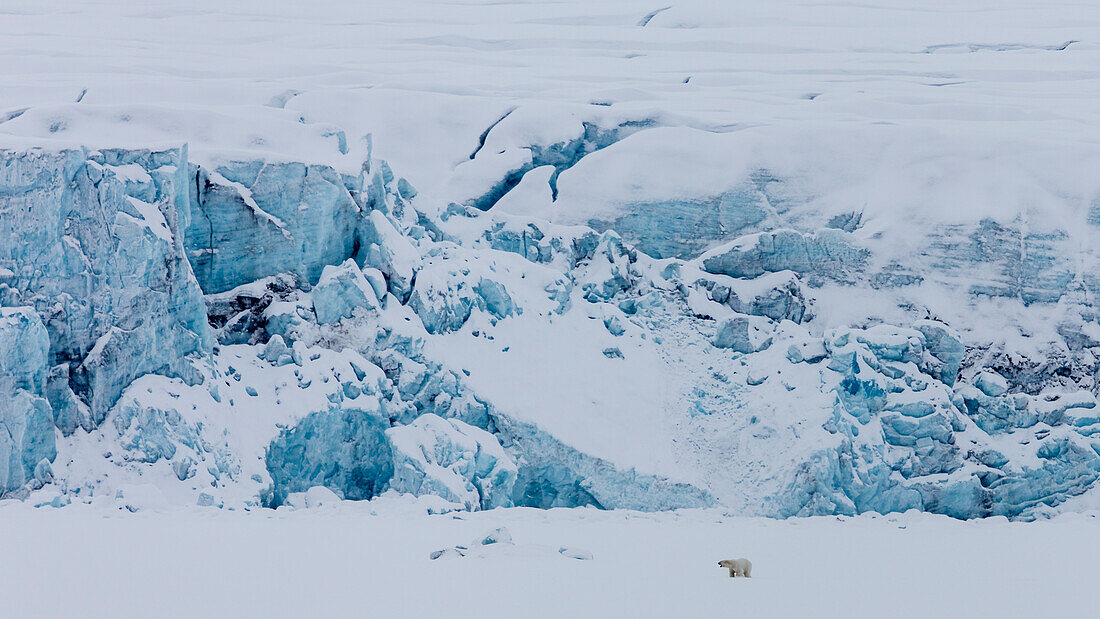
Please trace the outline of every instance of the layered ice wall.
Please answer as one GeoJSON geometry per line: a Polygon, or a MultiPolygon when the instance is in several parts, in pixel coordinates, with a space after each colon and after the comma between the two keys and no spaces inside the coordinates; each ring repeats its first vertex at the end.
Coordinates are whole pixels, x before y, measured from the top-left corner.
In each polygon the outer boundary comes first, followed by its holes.
{"type": "Polygon", "coordinates": [[[654,507],[712,504],[707,493],[648,476],[629,502],[584,487],[635,482],[612,466],[568,449],[534,425],[524,424],[522,434],[499,434],[508,417],[462,384],[464,377],[421,354],[428,334],[458,331],[483,314],[490,325],[528,311],[546,316],[569,308],[571,284],[563,274],[545,269],[530,274],[523,259],[492,259],[464,249],[408,205],[411,187],[382,164],[373,176],[341,177],[330,167],[240,162],[209,171],[186,160],[186,151],[80,151],[5,152],[6,269],[3,289],[8,387],[4,426],[11,437],[4,491],[17,496],[51,481],[65,500],[125,493],[146,468],[157,469],[170,487],[157,490],[173,498],[192,489],[200,503],[278,505],[316,485],[328,486],[347,499],[368,499],[386,490],[434,494],[472,509],[520,504],[654,507]],[[448,419],[420,448],[408,432],[439,415],[448,419]],[[68,459],[54,480],[52,465],[57,440],[68,459]],[[337,362],[317,350],[355,349],[350,360],[337,362]],[[278,396],[285,385],[276,375],[293,371],[295,395],[278,396]],[[242,359],[253,359],[253,381],[234,389],[242,380],[242,359]],[[513,281],[529,278],[535,289],[509,293],[513,281]],[[114,447],[92,455],[86,447],[106,441],[114,447]],[[469,465],[461,449],[473,439],[469,465]],[[242,356],[240,346],[262,346],[242,356]],[[57,220],[49,230],[32,224],[57,220]],[[507,455],[499,441],[514,441],[507,455]]]}
{"type": "Polygon", "coordinates": [[[186,151],[0,151],[0,192],[4,226],[0,226],[0,264],[6,274],[0,286],[5,307],[33,307],[50,334],[50,394],[59,413],[58,426],[70,434],[78,425],[90,430],[101,422],[127,385],[144,374],[155,372],[191,379],[195,373],[187,357],[209,352],[212,341],[201,291],[184,252],[180,231],[190,220],[186,151]],[[82,402],[74,404],[69,388],[82,402]]]}
{"type": "MultiPolygon", "coordinates": [[[[1050,234],[1013,245],[984,220],[963,246],[942,253],[960,266],[913,271],[928,253],[879,271],[874,239],[861,238],[859,216],[817,228],[770,227],[699,253],[690,242],[676,252],[694,259],[653,258],[616,234],[453,204],[437,214],[418,205],[413,187],[377,161],[352,178],[327,167],[251,161],[224,165],[213,172],[187,160],[185,150],[5,151],[4,258],[5,493],[52,497],[50,504],[110,496],[137,510],[144,504],[134,484],[152,485],[168,500],[214,505],[299,505],[310,488],[323,485],[345,499],[368,499],[387,491],[434,495],[459,508],[593,506],[662,509],[720,504],[748,513],[782,516],[919,509],[961,517],[1036,515],[1090,489],[1100,476],[1091,354],[1089,284],[1067,294],[1066,279],[1087,282],[1090,271],[1068,273],[1058,251],[1032,251],[1030,243],[1058,241],[1050,234]],[[892,319],[838,326],[833,310],[851,305],[842,295],[891,300],[935,277],[949,283],[948,300],[1006,298],[1013,304],[1058,308],[1046,351],[1030,357],[966,340],[967,325],[899,309],[892,319]],[[961,268],[991,275],[961,278],[961,268]]],[[[676,227],[648,229],[669,244],[679,243],[676,227]]]]}
{"type": "Polygon", "coordinates": [[[50,405],[45,396],[49,341],[46,331],[37,315],[28,308],[0,308],[0,425],[5,431],[0,437],[0,495],[36,482],[40,485],[50,480],[51,473],[50,464],[56,454],[54,430],[50,405]]]}
{"type": "Polygon", "coordinates": [[[362,188],[362,177],[343,177],[330,167],[297,163],[273,163],[257,160],[231,163],[212,170],[196,167],[192,171],[194,182],[189,184],[194,212],[184,232],[187,254],[203,290],[208,293],[217,293],[278,273],[291,273],[304,282],[316,282],[324,265],[337,263],[355,254],[360,208],[351,194],[362,188]]]}

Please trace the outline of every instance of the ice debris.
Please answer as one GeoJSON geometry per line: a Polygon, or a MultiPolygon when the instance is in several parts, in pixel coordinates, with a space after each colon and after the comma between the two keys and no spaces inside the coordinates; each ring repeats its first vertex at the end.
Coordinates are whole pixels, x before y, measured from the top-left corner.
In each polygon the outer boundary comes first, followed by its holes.
{"type": "Polygon", "coordinates": [[[753,353],[768,348],[773,343],[770,334],[770,324],[767,320],[748,316],[738,316],[722,321],[719,325],[713,342],[716,348],[727,348],[742,353],[753,353]]]}
{"type": "MultiPolygon", "coordinates": [[[[644,340],[658,352],[690,350],[704,361],[688,398],[692,419],[737,437],[739,458],[783,443],[792,465],[777,465],[757,509],[772,516],[921,509],[963,518],[997,515],[1032,518],[1093,487],[1100,477],[1094,370],[1100,342],[1088,294],[1099,280],[1087,264],[1080,273],[1062,249],[1066,235],[986,220],[941,230],[912,264],[871,259],[876,241],[857,212],[769,231],[776,179],[764,179],[719,199],[715,216],[729,234],[761,230],[719,246],[695,259],[654,259],[620,237],[635,238],[654,254],[689,257],[703,247],[683,233],[698,223],[668,219],[692,204],[664,203],[595,231],[454,205],[438,215],[414,208],[417,191],[382,162],[365,162],[361,174],[344,175],[325,165],[245,160],[199,167],[183,149],[0,152],[0,463],[0,495],[39,493],[43,504],[60,504],[107,489],[124,510],[163,504],[166,496],[221,507],[234,492],[273,507],[376,497],[387,490],[441,496],[468,510],[511,505],[659,509],[711,506],[737,492],[636,471],[577,449],[468,388],[469,369],[444,366],[425,352],[435,336],[493,338],[503,328],[534,316],[550,322],[578,308],[604,323],[592,355],[626,365],[645,357],[644,340]],[[866,292],[943,284],[979,264],[988,271],[964,291],[973,299],[997,298],[1020,307],[1047,303],[1059,313],[1051,347],[1028,358],[960,332],[927,308],[905,304],[855,326],[822,323],[823,300],[854,287],[866,292]],[[243,458],[238,409],[264,429],[243,458]],[[77,447],[87,440],[103,441],[104,478],[77,447]],[[784,419],[783,397],[798,400],[797,419],[784,419]],[[165,492],[129,483],[149,475],[165,492]],[[79,457],[56,458],[58,448],[79,457]]],[[[612,134],[585,127],[581,136],[531,155],[560,172],[612,134]]]]}
{"type": "Polygon", "coordinates": [[[374,289],[369,283],[353,260],[349,259],[338,266],[326,266],[323,271],[317,284],[312,291],[314,310],[319,324],[328,324],[350,316],[358,309],[370,310],[379,308],[380,304],[374,289]]]}
{"type": "Polygon", "coordinates": [[[268,448],[266,458],[267,468],[273,483],[263,498],[266,505],[276,507],[282,504],[291,493],[302,492],[319,485],[331,488],[344,499],[358,500],[369,499],[383,492],[394,473],[392,450],[385,434],[387,424],[377,411],[367,411],[357,408],[334,405],[328,409],[310,414],[293,428],[285,430],[268,448]]]}
{"type": "Polygon", "coordinates": [[[396,491],[416,494],[434,494],[450,501],[463,504],[467,509],[504,507],[511,506],[511,494],[517,475],[517,467],[492,434],[454,419],[444,419],[430,413],[419,416],[409,425],[391,428],[385,432],[391,443],[394,461],[390,487],[396,491]]]}

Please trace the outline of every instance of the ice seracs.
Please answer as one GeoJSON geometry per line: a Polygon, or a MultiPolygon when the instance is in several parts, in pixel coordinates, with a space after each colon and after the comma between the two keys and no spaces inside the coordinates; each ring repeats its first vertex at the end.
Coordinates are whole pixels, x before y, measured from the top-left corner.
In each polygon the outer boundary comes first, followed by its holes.
{"type": "Polygon", "coordinates": [[[368,311],[379,308],[380,304],[375,287],[370,284],[353,260],[349,259],[338,266],[326,266],[311,293],[313,300],[314,310],[319,324],[329,324],[352,315],[354,311],[361,308],[368,311]]]}
{"type": "Polygon", "coordinates": [[[218,293],[277,273],[293,273],[303,281],[316,282],[324,265],[335,264],[353,256],[361,210],[354,197],[361,193],[365,180],[361,177],[345,177],[328,166],[251,160],[229,163],[212,170],[196,166],[192,171],[190,224],[184,232],[188,257],[205,293],[218,293]]]}
{"type": "MultiPolygon", "coordinates": [[[[12,273],[0,286],[4,305],[33,305],[50,335],[50,363],[69,366],[56,370],[57,375],[69,374],[71,387],[90,409],[90,424],[98,424],[129,383],[149,371],[194,378],[191,356],[208,353],[212,344],[202,294],[185,255],[180,231],[188,225],[189,211],[186,148],[166,151],[124,150],[0,151],[0,191],[4,224],[0,229],[0,265],[12,273]]],[[[63,389],[55,389],[60,398],[68,398],[63,389]]]]}
{"type": "MultiPolygon", "coordinates": [[[[418,209],[417,191],[378,161],[360,176],[338,178],[323,169],[258,161],[210,171],[186,160],[186,150],[5,153],[6,234],[0,283],[4,310],[6,430],[5,492],[21,495],[48,486],[67,489],[63,501],[92,500],[152,483],[167,501],[222,506],[307,506],[309,491],[354,501],[394,492],[432,496],[465,510],[506,506],[665,509],[723,504],[749,514],[792,515],[921,509],[964,518],[991,515],[1034,517],[1091,488],[1100,475],[1100,457],[1091,442],[1097,426],[1083,336],[1064,341],[1067,371],[1043,374],[1043,365],[994,349],[939,317],[907,316],[892,297],[913,284],[890,287],[863,272],[879,258],[857,233],[866,220],[848,217],[834,228],[774,229],[735,239],[691,259],[654,258],[616,233],[457,206],[435,213],[418,209]],[[848,293],[885,301],[890,319],[849,321],[848,293]],[[196,222],[215,213],[226,227],[194,252],[196,222]],[[500,377],[517,368],[537,368],[542,379],[516,390],[500,377]],[[199,256],[238,255],[241,272],[230,261],[204,274],[190,269],[199,256]],[[46,258],[30,271],[25,240],[45,235],[46,258]],[[64,221],[60,232],[40,232],[27,213],[64,221]],[[294,182],[295,219],[281,199],[294,182]],[[108,227],[92,222],[90,212],[113,213],[108,227]],[[592,376],[615,376],[623,385],[599,385],[592,376]],[[244,242],[229,230],[263,231],[244,242]],[[265,260],[247,258],[263,238],[265,260]]],[[[1088,298],[1063,302],[1082,322],[1088,314],[1088,298]]],[[[966,286],[952,290],[983,303],[988,294],[966,286]]],[[[136,494],[126,509],[143,509],[136,494]]],[[[1044,301],[1018,297],[1021,307],[1044,301]]]]}
{"type": "Polygon", "coordinates": [[[46,330],[33,309],[27,308],[0,308],[0,497],[23,488],[26,483],[43,484],[53,479],[49,464],[56,456],[52,411],[45,392],[49,342],[46,330]]]}
{"type": "MultiPolygon", "coordinates": [[[[94,82],[62,93],[65,103],[14,102],[0,116],[0,284],[4,461],[2,492],[44,505],[104,502],[127,511],[179,504],[225,509],[294,508],[409,493],[438,511],[516,506],[669,509],[720,505],[739,514],[786,516],[918,509],[960,517],[1037,518],[1080,503],[1100,479],[1096,368],[1099,350],[1095,146],[1076,136],[1092,114],[1057,79],[1038,116],[1026,80],[995,81],[1058,59],[1065,74],[1088,77],[1089,46],[929,41],[923,32],[874,29],[870,46],[836,45],[827,55],[774,45],[774,31],[753,40],[753,23],[677,6],[636,27],[644,12],[622,20],[605,58],[576,70],[626,70],[638,84],[628,89],[569,76],[570,89],[548,88],[525,61],[556,53],[517,54],[499,71],[524,76],[501,95],[489,84],[418,88],[416,74],[350,89],[339,70],[318,79],[280,74],[257,80],[209,80],[189,66],[161,71],[147,103],[120,102],[104,71],[70,69],[101,56],[65,57],[66,72],[41,80],[65,90],[75,75],[94,82]],[[717,32],[760,81],[729,89],[718,73],[683,66],[717,32]],[[951,93],[1017,93],[1020,101],[1000,100],[998,123],[987,122],[988,101],[951,93]],[[888,70],[848,73],[853,57],[888,70]],[[977,71],[988,61],[1023,70],[977,71]]],[[[301,60],[341,65],[359,46],[312,47],[301,60]]],[[[470,54],[491,53],[524,40],[480,35],[472,29],[470,54]]],[[[561,33],[560,24],[528,20],[527,7],[499,4],[486,12],[524,11],[523,27],[561,33]]],[[[454,48],[452,38],[423,38],[394,49],[454,48]]],[[[10,96],[38,98],[38,86],[19,83],[10,96]]],[[[954,21],[987,28],[962,11],[954,21]]]]}

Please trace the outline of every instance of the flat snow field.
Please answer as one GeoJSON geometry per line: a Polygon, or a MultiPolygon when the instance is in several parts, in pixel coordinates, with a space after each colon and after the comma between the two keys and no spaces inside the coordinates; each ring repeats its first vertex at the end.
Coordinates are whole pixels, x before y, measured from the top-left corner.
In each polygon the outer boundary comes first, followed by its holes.
{"type": "Polygon", "coordinates": [[[384,510],[378,501],[290,512],[261,510],[249,513],[194,509],[133,514],[80,508],[34,510],[17,504],[0,507],[0,592],[4,617],[345,617],[1029,617],[1095,617],[1100,527],[1096,513],[1067,515],[1028,524],[997,519],[967,522],[920,514],[779,520],[736,518],[714,511],[649,514],[621,511],[508,509],[430,516],[399,503],[384,510]],[[753,560],[752,579],[730,579],[716,561],[743,556],[753,560]],[[508,527],[514,543],[474,547],[474,539],[499,526],[508,527]],[[471,546],[470,555],[429,559],[431,551],[459,545],[471,546]],[[591,560],[569,559],[558,552],[561,546],[590,552],[591,560]]]}

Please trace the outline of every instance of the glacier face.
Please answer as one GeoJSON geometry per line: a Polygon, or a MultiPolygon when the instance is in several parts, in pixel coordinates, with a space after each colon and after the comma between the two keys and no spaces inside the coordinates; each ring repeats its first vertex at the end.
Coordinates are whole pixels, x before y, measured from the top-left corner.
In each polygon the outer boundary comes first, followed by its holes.
{"type": "Polygon", "coordinates": [[[454,419],[444,419],[431,412],[418,417],[407,425],[391,428],[386,431],[394,452],[394,477],[389,485],[392,489],[417,495],[430,494],[460,505],[467,509],[506,507],[511,505],[511,492],[516,480],[518,470],[497,439],[490,433],[454,419]]]}
{"type": "Polygon", "coordinates": [[[46,476],[56,452],[52,413],[45,391],[49,341],[45,328],[36,314],[28,308],[0,308],[0,425],[5,431],[0,437],[0,495],[19,489],[28,483],[47,481],[46,476]]]}
{"type": "MultiPolygon", "coordinates": [[[[202,294],[185,255],[179,231],[187,225],[189,210],[186,151],[70,150],[58,152],[0,152],[0,206],[4,223],[0,230],[0,264],[7,274],[0,288],[6,306],[33,306],[50,334],[49,362],[79,396],[88,410],[64,422],[63,429],[71,433],[77,424],[89,429],[99,424],[127,385],[145,373],[158,372],[189,378],[194,375],[188,356],[208,354],[212,343],[202,294]]],[[[72,412],[73,404],[63,384],[50,390],[58,407],[72,412]]]]}
{"type": "Polygon", "coordinates": [[[362,190],[362,177],[346,178],[330,167],[297,163],[270,163],[260,160],[234,162],[209,170],[195,165],[194,181],[188,184],[193,212],[183,234],[188,257],[203,290],[208,293],[218,293],[277,273],[292,273],[304,282],[316,283],[323,266],[340,262],[355,255],[360,209],[353,196],[362,190]]]}
{"type": "Polygon", "coordinates": [[[909,8],[883,4],[682,1],[660,12],[635,0],[591,2],[449,4],[378,0],[363,21],[361,3],[333,0],[303,4],[192,0],[193,12],[109,3],[57,12],[24,1],[0,21],[0,51],[8,62],[0,89],[0,494],[40,505],[105,502],[126,510],[171,503],[241,509],[308,506],[395,493],[420,494],[436,510],[507,506],[663,509],[719,505],[734,513],[782,516],[918,509],[961,517],[1039,517],[1099,493],[1097,393],[1100,196],[1095,143],[1087,129],[1100,123],[1085,91],[1096,70],[1096,6],[1002,2],[994,13],[965,0],[909,8]],[[94,53],[64,48],[91,29],[102,30],[94,53]],[[147,36],[166,27],[190,34],[185,54],[174,39],[147,36]]]}
{"type": "MultiPolygon", "coordinates": [[[[1100,474],[1089,290],[1057,250],[1058,234],[1023,236],[1023,245],[1007,242],[1003,228],[981,220],[962,249],[943,249],[951,230],[929,241],[942,251],[919,255],[941,266],[912,281],[897,276],[920,266],[893,260],[884,281],[873,239],[861,239],[859,217],[807,229],[774,226],[699,252],[698,245],[676,245],[686,259],[652,257],[611,229],[600,231],[455,204],[436,213],[418,203],[415,189],[381,162],[369,162],[355,178],[329,168],[254,160],[208,171],[179,150],[3,151],[0,358],[4,402],[1,491],[14,496],[54,496],[48,504],[121,498],[134,482],[151,479],[168,500],[206,505],[279,507],[321,485],[344,499],[369,499],[385,492],[435,495],[459,510],[507,506],[660,509],[722,505],[746,513],[780,516],[924,510],[960,517],[1034,517],[1093,487],[1100,474]],[[844,295],[878,299],[966,269],[988,271],[990,279],[961,282],[950,297],[1057,310],[1048,345],[1030,356],[979,341],[967,326],[902,307],[882,319],[846,325],[832,313],[844,295]]],[[[673,227],[660,242],[675,244],[684,231],[673,227]]]]}

